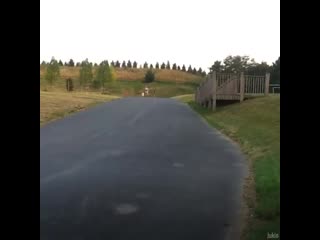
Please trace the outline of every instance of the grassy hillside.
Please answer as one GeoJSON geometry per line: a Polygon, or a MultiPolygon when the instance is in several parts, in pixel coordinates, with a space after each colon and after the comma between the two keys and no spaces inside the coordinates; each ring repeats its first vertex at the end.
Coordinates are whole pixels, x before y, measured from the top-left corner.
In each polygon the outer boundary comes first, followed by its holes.
{"type": "MultiPolygon", "coordinates": [[[[183,94],[188,94],[193,93],[196,87],[202,78],[199,76],[176,70],[156,69],[155,70],[156,81],[148,86],[155,90],[155,96],[162,97],[170,97],[183,94]]],[[[121,69],[115,68],[115,75],[117,80],[115,83],[106,85],[108,95],[109,94],[124,96],[133,96],[140,95],[145,85],[142,81],[147,70],[145,69],[121,69]]],[[[52,89],[48,87],[44,79],[45,67],[41,66],[40,69],[40,90],[46,90],[65,91],[65,80],[70,77],[74,80],[75,90],[79,90],[79,73],[80,67],[65,67],[67,66],[60,67],[60,71],[61,79],[55,83],[52,89]]],[[[97,67],[93,68],[93,73],[95,74],[97,67]]]]}
{"type": "Polygon", "coordinates": [[[244,153],[248,156],[250,169],[250,175],[245,184],[244,196],[248,209],[246,216],[247,222],[243,238],[253,240],[267,238],[267,233],[278,233],[280,236],[280,96],[275,96],[261,97],[248,100],[241,103],[234,104],[218,108],[215,112],[202,108],[193,101],[193,95],[184,95],[176,98],[179,100],[187,103],[205,119],[210,124],[234,140],[239,143],[244,153]]]}
{"type": "Polygon", "coordinates": [[[72,93],[54,92],[46,92],[40,91],[40,126],[48,122],[56,119],[61,118],[68,114],[81,110],[98,103],[110,101],[118,97],[99,94],[91,93],[82,93],[76,92],[72,93]]]}

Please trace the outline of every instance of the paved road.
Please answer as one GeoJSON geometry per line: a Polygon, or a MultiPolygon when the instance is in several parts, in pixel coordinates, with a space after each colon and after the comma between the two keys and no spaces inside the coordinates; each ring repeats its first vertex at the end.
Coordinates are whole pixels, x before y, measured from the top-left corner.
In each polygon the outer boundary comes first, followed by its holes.
{"type": "Polygon", "coordinates": [[[236,227],[237,211],[239,210],[241,182],[246,172],[245,159],[239,154],[238,149],[216,131],[212,129],[194,112],[186,105],[171,99],[149,98],[125,98],[95,107],[49,124],[40,129],[40,236],[42,240],[130,240],[134,239],[143,240],[214,240],[227,239],[236,227]]]}

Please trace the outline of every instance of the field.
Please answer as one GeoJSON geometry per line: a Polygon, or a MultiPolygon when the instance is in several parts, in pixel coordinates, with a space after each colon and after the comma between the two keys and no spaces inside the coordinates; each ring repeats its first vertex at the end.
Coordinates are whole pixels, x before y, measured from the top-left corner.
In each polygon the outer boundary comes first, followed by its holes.
{"type": "Polygon", "coordinates": [[[267,238],[267,233],[278,233],[280,236],[280,97],[276,95],[271,95],[267,97],[260,97],[247,100],[243,102],[217,108],[215,112],[202,108],[193,101],[193,95],[178,96],[176,99],[187,103],[204,118],[207,122],[238,143],[241,147],[243,152],[247,155],[250,172],[249,176],[246,180],[244,188],[245,211],[246,225],[244,229],[242,239],[247,239],[254,240],[267,238]]]}
{"type": "MultiPolygon", "coordinates": [[[[115,73],[116,81],[113,83],[107,83],[106,90],[107,94],[122,96],[135,96],[140,95],[146,85],[150,88],[152,93],[155,92],[155,96],[160,97],[170,97],[178,95],[193,93],[196,87],[202,78],[201,76],[195,75],[177,70],[155,69],[155,73],[156,81],[147,85],[143,83],[144,76],[147,70],[145,69],[128,69],[116,68],[115,73]]],[[[79,67],[60,67],[60,74],[61,78],[52,86],[48,86],[44,78],[45,67],[41,66],[40,69],[40,90],[51,91],[65,91],[65,80],[68,78],[72,78],[74,82],[75,91],[81,90],[79,84],[79,67]]],[[[97,67],[93,68],[94,75],[97,67]]]]}
{"type": "Polygon", "coordinates": [[[48,92],[40,91],[40,126],[53,120],[61,118],[69,114],[86,108],[96,104],[113,100],[118,97],[92,93],[81,93],[77,92],[73,93],[55,92],[48,92]]]}

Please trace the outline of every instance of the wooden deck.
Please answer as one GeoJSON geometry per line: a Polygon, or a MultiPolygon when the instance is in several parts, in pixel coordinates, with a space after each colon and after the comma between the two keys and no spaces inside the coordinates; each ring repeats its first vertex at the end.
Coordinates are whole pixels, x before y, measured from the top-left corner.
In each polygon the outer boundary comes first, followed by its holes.
{"type": "Polygon", "coordinates": [[[260,76],[244,75],[244,73],[219,73],[213,72],[207,76],[197,89],[195,95],[195,101],[200,104],[207,107],[214,109],[216,108],[216,101],[221,100],[234,100],[243,101],[246,95],[267,95],[269,92],[269,86],[270,74],[268,73],[264,76],[260,76]]]}

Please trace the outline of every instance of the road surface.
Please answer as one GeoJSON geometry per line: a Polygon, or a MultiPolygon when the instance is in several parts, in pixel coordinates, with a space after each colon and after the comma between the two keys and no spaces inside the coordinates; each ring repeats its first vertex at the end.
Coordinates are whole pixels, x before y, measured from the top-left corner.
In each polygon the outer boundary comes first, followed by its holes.
{"type": "Polygon", "coordinates": [[[121,98],[48,124],[40,129],[40,239],[45,240],[163,240],[209,240],[232,239],[238,228],[238,215],[240,207],[242,181],[247,172],[245,160],[234,145],[215,130],[210,127],[194,112],[188,106],[173,99],[149,98],[121,98]]]}

